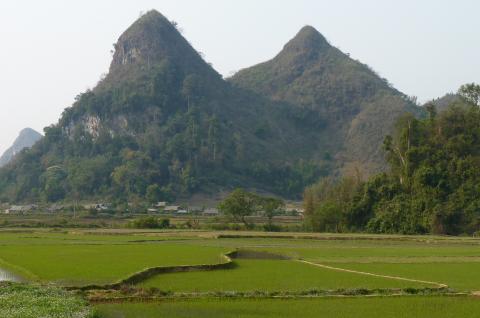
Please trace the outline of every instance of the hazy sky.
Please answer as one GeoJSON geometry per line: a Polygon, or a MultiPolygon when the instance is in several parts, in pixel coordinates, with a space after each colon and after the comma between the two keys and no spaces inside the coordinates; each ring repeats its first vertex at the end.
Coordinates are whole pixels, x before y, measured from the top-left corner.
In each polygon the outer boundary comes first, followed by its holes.
{"type": "Polygon", "coordinates": [[[244,0],[240,1],[220,0],[88,0],[76,1],[54,0],[0,0],[0,153],[9,146],[22,128],[31,127],[41,132],[44,126],[56,123],[63,109],[70,106],[77,94],[94,85],[107,70],[110,62],[112,45],[124,30],[139,17],[140,12],[155,8],[170,19],[177,21],[189,40],[221,74],[228,75],[234,71],[272,58],[301,27],[307,24],[314,26],[335,46],[371,67],[406,94],[417,96],[423,101],[454,91],[462,84],[468,82],[480,82],[480,18],[480,1],[472,0],[361,0],[244,0]]]}

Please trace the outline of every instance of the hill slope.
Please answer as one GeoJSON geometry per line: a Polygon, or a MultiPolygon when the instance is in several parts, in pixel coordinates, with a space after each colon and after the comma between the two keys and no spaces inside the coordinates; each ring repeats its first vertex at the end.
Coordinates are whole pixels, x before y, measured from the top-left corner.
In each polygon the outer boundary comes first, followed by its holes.
{"type": "Polygon", "coordinates": [[[7,169],[0,170],[0,194],[11,201],[45,200],[50,201],[75,198],[110,197],[115,200],[134,202],[146,196],[153,200],[170,200],[177,196],[186,196],[199,191],[209,191],[238,186],[259,188],[291,196],[301,193],[305,185],[328,173],[330,161],[312,160],[317,149],[309,146],[318,138],[319,122],[285,103],[276,103],[231,85],[206,63],[166,18],[156,11],[151,11],[143,16],[122,34],[115,46],[115,51],[108,75],[93,89],[78,96],[73,106],[65,110],[58,123],[47,128],[45,138],[7,169]]]}
{"type": "Polygon", "coordinates": [[[18,137],[15,140],[11,147],[10,147],[4,152],[0,158],[0,167],[1,167],[9,163],[15,156],[17,154],[24,149],[32,147],[36,142],[42,138],[42,135],[36,131],[30,128],[26,128],[21,130],[18,137]]]}
{"type": "Polygon", "coordinates": [[[391,131],[396,118],[405,112],[421,113],[420,109],[408,101],[406,96],[393,88],[388,82],[377,75],[367,66],[356,61],[329,44],[323,36],[312,27],[306,26],[290,41],[286,44],[281,52],[271,60],[240,71],[229,80],[236,86],[250,90],[276,101],[283,101],[302,109],[316,112],[326,127],[319,141],[318,147],[326,149],[337,158],[339,167],[347,167],[353,163],[361,167],[368,173],[384,168],[383,154],[380,149],[384,136],[391,131]]]}

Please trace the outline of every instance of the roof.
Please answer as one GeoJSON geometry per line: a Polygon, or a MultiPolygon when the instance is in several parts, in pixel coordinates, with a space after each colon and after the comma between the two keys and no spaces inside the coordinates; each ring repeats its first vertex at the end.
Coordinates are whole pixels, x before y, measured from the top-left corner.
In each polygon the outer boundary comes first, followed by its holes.
{"type": "Polygon", "coordinates": [[[29,205],[21,205],[17,206],[15,205],[10,207],[8,210],[11,211],[15,212],[16,211],[28,211],[36,208],[37,206],[33,204],[29,205]]]}
{"type": "Polygon", "coordinates": [[[219,213],[218,209],[214,208],[210,208],[206,209],[203,213],[204,214],[219,214],[219,213]]]}

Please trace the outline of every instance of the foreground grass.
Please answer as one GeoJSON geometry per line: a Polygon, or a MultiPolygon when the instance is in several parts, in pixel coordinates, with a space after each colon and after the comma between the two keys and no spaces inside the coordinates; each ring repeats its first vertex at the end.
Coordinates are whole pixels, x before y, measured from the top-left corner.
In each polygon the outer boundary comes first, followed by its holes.
{"type": "Polygon", "coordinates": [[[470,297],[410,297],[388,297],[301,299],[291,300],[269,299],[216,300],[212,299],[206,300],[174,301],[144,304],[134,303],[98,305],[98,310],[101,318],[149,318],[158,317],[181,318],[207,318],[218,317],[227,318],[231,317],[240,318],[274,318],[278,317],[289,318],[315,318],[319,317],[366,318],[374,317],[391,318],[431,317],[442,318],[477,318],[480,311],[480,300],[470,297]]]}
{"type": "Polygon", "coordinates": [[[11,318],[81,318],[94,317],[90,307],[88,307],[85,301],[70,293],[58,288],[48,287],[31,286],[20,284],[0,283],[0,317],[11,318]]]}
{"type": "Polygon", "coordinates": [[[207,272],[191,272],[160,274],[140,284],[141,287],[155,287],[165,291],[186,292],[231,291],[250,291],[254,290],[267,291],[295,291],[311,289],[369,288],[367,289],[380,288],[431,287],[431,285],[374,277],[325,269],[290,260],[255,260],[239,259],[235,261],[236,267],[232,269],[218,270],[207,272]]]}

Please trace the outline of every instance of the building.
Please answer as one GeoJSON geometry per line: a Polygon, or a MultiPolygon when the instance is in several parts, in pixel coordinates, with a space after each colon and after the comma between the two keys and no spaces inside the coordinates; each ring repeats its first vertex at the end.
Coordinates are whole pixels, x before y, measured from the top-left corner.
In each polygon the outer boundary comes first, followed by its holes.
{"type": "Polygon", "coordinates": [[[168,205],[165,205],[168,203],[164,202],[157,202],[155,205],[156,208],[164,208],[168,205]]]}
{"type": "Polygon", "coordinates": [[[189,206],[188,208],[188,212],[192,213],[201,212],[204,210],[203,207],[195,206],[189,206]]]}
{"type": "Polygon", "coordinates": [[[180,207],[178,206],[165,206],[164,211],[167,212],[176,212],[178,211],[180,207]]]}
{"type": "Polygon", "coordinates": [[[202,215],[207,216],[218,216],[219,214],[219,213],[218,209],[214,208],[208,208],[203,211],[202,215]]]}
{"type": "Polygon", "coordinates": [[[15,205],[5,210],[5,214],[24,213],[32,211],[38,208],[38,206],[34,204],[30,204],[32,205],[15,205]]]}
{"type": "Polygon", "coordinates": [[[94,204],[90,204],[84,205],[84,208],[88,210],[104,211],[109,210],[110,210],[111,206],[109,203],[98,203],[94,204]]]}
{"type": "Polygon", "coordinates": [[[60,211],[64,209],[64,206],[56,203],[54,205],[53,203],[50,207],[49,206],[47,210],[52,213],[60,211]]]}

